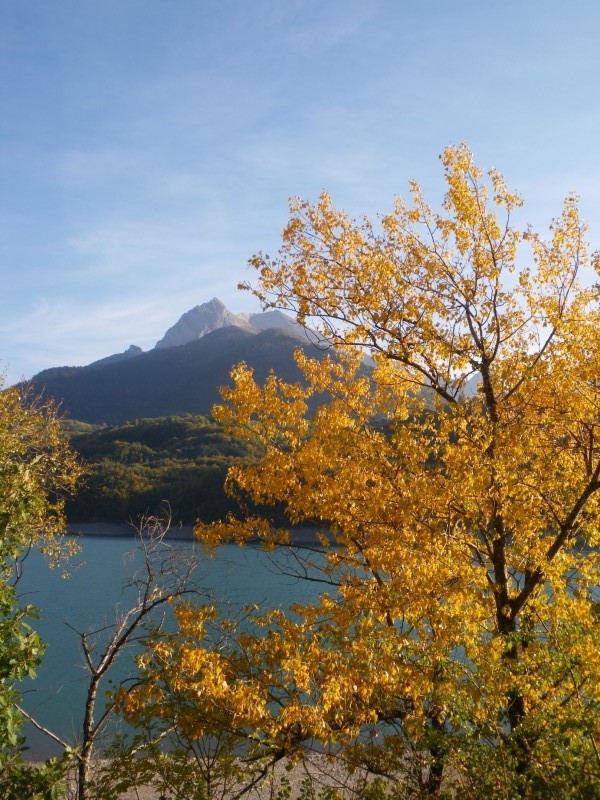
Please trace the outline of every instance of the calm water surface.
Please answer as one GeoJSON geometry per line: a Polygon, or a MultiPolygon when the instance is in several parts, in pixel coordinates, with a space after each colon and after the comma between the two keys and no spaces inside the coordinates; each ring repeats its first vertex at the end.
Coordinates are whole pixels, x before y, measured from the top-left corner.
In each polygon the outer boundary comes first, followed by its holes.
{"type": "MultiPolygon", "coordinates": [[[[87,681],[78,635],[72,628],[82,631],[110,624],[119,608],[126,609],[132,594],[123,588],[141,564],[135,541],[129,538],[98,537],[80,538],[82,550],[75,560],[83,563],[64,580],[60,570],[50,570],[39,553],[30,553],[19,588],[23,601],[37,606],[41,611],[41,617],[34,626],[48,646],[36,679],[23,685],[23,706],[45,726],[55,731],[64,739],[74,744],[78,741],[87,681]]],[[[201,563],[195,574],[196,583],[233,611],[247,604],[260,604],[265,607],[286,609],[294,602],[307,602],[316,598],[320,590],[319,584],[299,581],[280,572],[266,553],[255,547],[240,548],[234,545],[222,547],[214,559],[203,556],[194,542],[175,542],[170,545],[176,547],[180,558],[200,557],[201,563]]],[[[59,748],[47,738],[29,725],[26,730],[29,757],[36,759],[58,754],[59,748]]],[[[130,656],[117,666],[108,677],[117,682],[131,673],[130,656]]],[[[101,694],[110,687],[107,681],[101,694]]]]}

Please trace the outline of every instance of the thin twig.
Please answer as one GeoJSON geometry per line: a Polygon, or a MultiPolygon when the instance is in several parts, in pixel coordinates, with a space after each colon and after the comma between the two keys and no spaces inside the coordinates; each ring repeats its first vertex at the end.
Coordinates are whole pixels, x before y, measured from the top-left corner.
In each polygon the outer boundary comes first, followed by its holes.
{"type": "Polygon", "coordinates": [[[71,746],[63,740],[56,734],[45,727],[19,705],[15,704],[16,709],[37,729],[52,739],[59,744],[66,750],[70,750],[73,757],[79,760],[81,757],[77,752],[72,750],[71,746]]]}

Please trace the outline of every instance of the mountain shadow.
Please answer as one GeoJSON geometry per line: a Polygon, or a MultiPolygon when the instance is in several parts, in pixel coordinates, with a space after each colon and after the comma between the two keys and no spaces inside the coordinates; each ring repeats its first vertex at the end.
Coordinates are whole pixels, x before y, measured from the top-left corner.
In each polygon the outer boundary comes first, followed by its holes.
{"type": "Polygon", "coordinates": [[[44,370],[33,377],[28,383],[35,393],[50,397],[60,404],[62,412],[72,418],[92,423],[117,424],[136,419],[169,416],[210,414],[213,403],[220,401],[219,386],[231,384],[230,373],[233,365],[243,360],[254,369],[257,382],[263,382],[271,369],[279,377],[288,382],[301,381],[302,375],[293,358],[294,351],[300,347],[313,357],[322,357],[323,352],[300,336],[280,329],[256,331],[230,326],[210,332],[201,338],[183,345],[130,354],[124,359],[104,359],[84,367],[61,367],[44,370]]]}

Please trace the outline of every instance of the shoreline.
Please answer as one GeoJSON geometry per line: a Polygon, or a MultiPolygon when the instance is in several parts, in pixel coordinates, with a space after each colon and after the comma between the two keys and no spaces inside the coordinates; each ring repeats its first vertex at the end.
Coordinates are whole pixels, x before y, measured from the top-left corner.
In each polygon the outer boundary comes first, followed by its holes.
{"type": "MultiPolygon", "coordinates": [[[[332,759],[325,753],[305,749],[303,757],[298,763],[286,757],[274,765],[268,774],[249,792],[248,796],[256,800],[271,800],[275,797],[287,797],[291,800],[298,800],[306,796],[305,785],[307,780],[311,781],[314,792],[312,796],[321,795],[325,789],[336,790],[343,796],[358,796],[360,788],[369,780],[364,767],[351,771],[343,760],[332,759]]],[[[163,800],[165,787],[160,788],[157,780],[153,783],[143,784],[119,792],[119,800],[163,800]]],[[[230,785],[229,790],[222,787],[215,794],[223,800],[231,800],[244,785],[250,785],[250,771],[246,779],[230,785]]],[[[75,765],[67,771],[66,780],[70,793],[66,796],[73,797],[77,786],[75,765]]],[[[93,770],[111,763],[102,757],[94,757],[92,764],[93,770]]],[[[201,779],[199,774],[194,775],[192,770],[189,775],[193,785],[197,785],[201,779]]]]}
{"type": "MultiPolygon", "coordinates": [[[[81,522],[67,524],[67,535],[75,537],[83,536],[113,538],[128,538],[135,539],[139,532],[134,525],[126,523],[102,522],[81,522]]],[[[195,539],[192,525],[171,527],[166,533],[165,538],[170,539],[192,541],[195,539]]]]}
{"type": "MultiPolygon", "coordinates": [[[[134,525],[126,523],[101,522],[68,523],[66,535],[76,537],[129,538],[133,539],[139,534],[134,525]]],[[[290,528],[290,546],[322,547],[317,535],[319,530],[307,527],[290,528]]],[[[193,531],[194,525],[180,525],[169,529],[165,536],[166,540],[173,541],[186,541],[191,542],[196,541],[193,531]]],[[[247,542],[253,545],[260,544],[264,541],[258,538],[247,542]]]]}

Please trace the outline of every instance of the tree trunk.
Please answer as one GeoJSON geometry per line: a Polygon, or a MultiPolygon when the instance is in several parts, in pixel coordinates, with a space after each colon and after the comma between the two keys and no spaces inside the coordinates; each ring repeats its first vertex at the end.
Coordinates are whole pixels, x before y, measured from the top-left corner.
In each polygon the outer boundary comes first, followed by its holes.
{"type": "Polygon", "coordinates": [[[83,728],[82,746],[78,769],[78,785],[77,796],[78,800],[90,800],[89,787],[94,735],[93,728],[94,712],[99,680],[99,676],[94,675],[90,683],[86,701],[83,728]]]}
{"type": "MultiPolygon", "coordinates": [[[[515,748],[516,766],[517,775],[525,775],[529,771],[531,763],[530,748],[530,743],[521,729],[526,716],[525,700],[522,694],[516,690],[510,690],[507,699],[507,715],[511,738],[515,748]]],[[[506,614],[504,609],[500,609],[498,615],[498,625],[501,635],[512,638],[507,642],[503,655],[505,665],[512,671],[519,662],[519,645],[516,640],[517,626],[516,620],[506,614]]]]}
{"type": "Polygon", "coordinates": [[[431,719],[434,736],[433,742],[430,745],[429,749],[431,756],[431,764],[428,778],[425,789],[431,797],[438,797],[441,789],[443,773],[445,764],[445,749],[441,743],[441,739],[445,734],[445,727],[442,719],[437,714],[433,714],[431,719]]]}

